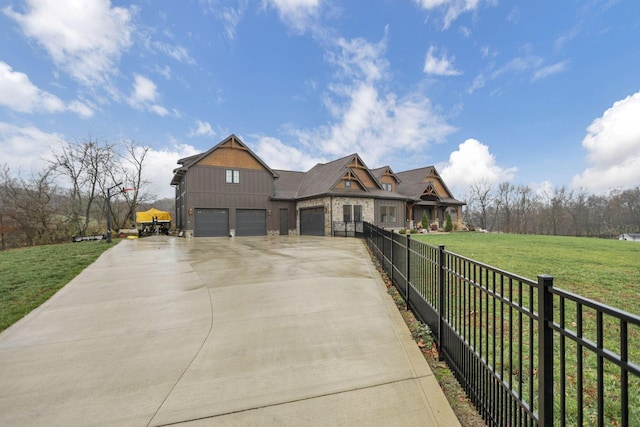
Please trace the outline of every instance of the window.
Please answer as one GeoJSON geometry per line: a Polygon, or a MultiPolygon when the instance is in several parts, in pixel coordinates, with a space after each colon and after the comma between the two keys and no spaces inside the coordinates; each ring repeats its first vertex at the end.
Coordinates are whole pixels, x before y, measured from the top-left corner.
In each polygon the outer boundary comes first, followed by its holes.
{"type": "Polygon", "coordinates": [[[343,208],[343,221],[346,222],[351,222],[351,218],[352,206],[350,205],[344,205],[343,208]]]}
{"type": "Polygon", "coordinates": [[[354,221],[357,222],[362,222],[362,206],[360,205],[355,205],[353,206],[354,210],[354,221]]]}
{"type": "Polygon", "coordinates": [[[392,190],[392,184],[388,183],[382,183],[382,186],[383,190],[391,192],[392,190]]]}
{"type": "Polygon", "coordinates": [[[351,187],[351,182],[350,180],[346,180],[344,185],[348,188],[351,187]]]}
{"type": "Polygon", "coordinates": [[[381,223],[396,223],[396,207],[394,206],[381,206],[380,209],[380,213],[381,223]]]}
{"type": "Polygon", "coordinates": [[[226,183],[232,183],[236,184],[240,182],[240,171],[238,170],[226,170],[226,183]]]}

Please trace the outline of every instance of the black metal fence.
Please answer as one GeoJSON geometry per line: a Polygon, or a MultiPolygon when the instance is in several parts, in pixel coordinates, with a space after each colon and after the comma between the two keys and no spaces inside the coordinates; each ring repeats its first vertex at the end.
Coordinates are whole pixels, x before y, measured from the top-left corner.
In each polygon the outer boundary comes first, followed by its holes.
{"type": "Polygon", "coordinates": [[[355,237],[362,237],[363,231],[364,223],[360,221],[353,221],[349,222],[343,221],[334,221],[332,225],[332,236],[355,237]]]}
{"type": "Polygon", "coordinates": [[[595,425],[640,426],[640,317],[553,287],[553,277],[541,275],[534,281],[447,251],[444,246],[434,247],[400,234],[364,223],[364,236],[368,245],[403,297],[407,305],[431,330],[441,358],[445,360],[488,425],[495,426],[554,426],[595,425]]]}

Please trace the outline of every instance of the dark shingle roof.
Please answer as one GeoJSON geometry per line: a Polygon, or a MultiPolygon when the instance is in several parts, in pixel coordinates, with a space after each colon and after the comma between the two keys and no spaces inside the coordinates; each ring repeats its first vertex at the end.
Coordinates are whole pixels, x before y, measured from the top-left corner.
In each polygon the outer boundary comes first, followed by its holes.
{"type": "Polygon", "coordinates": [[[430,175],[435,175],[445,190],[447,194],[439,194],[439,202],[456,205],[463,205],[465,203],[453,198],[451,192],[441,178],[434,166],[424,167],[402,172],[396,174],[401,181],[396,188],[398,192],[416,200],[420,200],[428,184],[425,180],[426,177],[430,175]]]}
{"type": "Polygon", "coordinates": [[[372,169],[371,170],[372,173],[376,179],[380,180],[384,174],[388,171],[395,178],[397,182],[400,182],[400,179],[396,173],[392,170],[390,166],[383,166],[383,167],[372,169]]]}
{"type": "Polygon", "coordinates": [[[329,193],[336,184],[345,174],[351,161],[357,154],[350,155],[333,161],[328,163],[318,164],[306,173],[298,191],[298,197],[301,198],[316,196],[329,193]]]}
{"type": "Polygon", "coordinates": [[[295,199],[297,195],[299,187],[306,173],[302,172],[279,170],[274,170],[279,176],[274,183],[275,199],[295,199]]]}

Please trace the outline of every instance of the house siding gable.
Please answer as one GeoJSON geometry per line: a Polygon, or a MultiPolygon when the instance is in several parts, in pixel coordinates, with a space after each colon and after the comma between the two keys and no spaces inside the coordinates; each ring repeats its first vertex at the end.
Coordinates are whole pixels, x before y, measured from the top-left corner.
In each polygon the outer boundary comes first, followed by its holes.
{"type": "Polygon", "coordinates": [[[211,166],[260,170],[267,170],[252,154],[243,147],[239,145],[232,145],[230,142],[219,147],[211,153],[199,161],[196,165],[205,166],[211,166]]]}
{"type": "Polygon", "coordinates": [[[440,176],[433,172],[429,173],[422,182],[427,183],[432,183],[439,197],[451,197],[453,196],[449,193],[444,185],[440,176]]]}
{"type": "Polygon", "coordinates": [[[391,184],[392,188],[393,193],[394,192],[396,191],[396,187],[397,181],[392,175],[386,174],[381,177],[379,181],[383,184],[391,184]]]}

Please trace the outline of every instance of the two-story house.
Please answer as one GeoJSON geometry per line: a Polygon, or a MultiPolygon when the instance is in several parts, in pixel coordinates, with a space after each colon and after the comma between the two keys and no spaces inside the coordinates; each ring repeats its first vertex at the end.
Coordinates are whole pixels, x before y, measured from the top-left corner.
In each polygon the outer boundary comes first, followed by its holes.
{"type": "Polygon", "coordinates": [[[395,174],[388,166],[373,170],[369,169],[357,153],[326,163],[318,164],[306,172],[273,170],[233,134],[204,153],[179,160],[171,182],[176,191],[176,225],[181,234],[197,237],[268,235],[276,234],[327,235],[346,232],[364,221],[388,228],[405,228],[413,225],[414,214],[426,209],[430,211],[430,218],[443,220],[446,210],[451,210],[453,218],[460,219],[460,207],[465,203],[455,200],[433,167],[395,174]]]}

